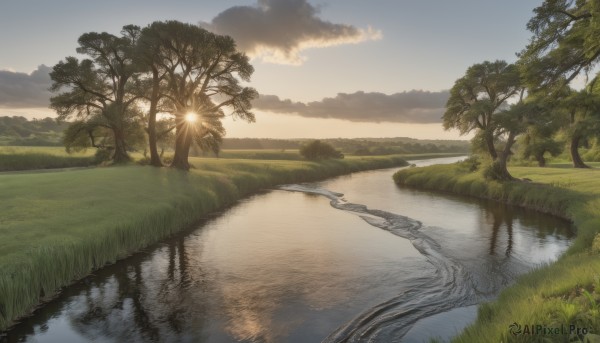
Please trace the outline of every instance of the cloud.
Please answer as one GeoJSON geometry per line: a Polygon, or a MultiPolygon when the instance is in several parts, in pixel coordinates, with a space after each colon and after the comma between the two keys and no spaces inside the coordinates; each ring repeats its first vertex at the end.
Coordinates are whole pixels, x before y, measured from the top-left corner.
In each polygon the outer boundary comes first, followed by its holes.
{"type": "Polygon", "coordinates": [[[381,39],[382,35],[381,31],[370,28],[362,29],[348,24],[336,24],[320,19],[317,15],[319,10],[305,0],[258,0],[257,6],[238,6],[232,7],[220,13],[209,23],[201,22],[200,26],[215,33],[229,35],[235,39],[239,48],[250,56],[274,63],[300,65],[307,59],[299,53],[306,49],[332,46],[344,44],[356,44],[364,41],[381,39]]]}
{"type": "Polygon", "coordinates": [[[30,74],[4,70],[0,70],[0,108],[35,108],[48,107],[51,94],[48,89],[51,84],[50,75],[51,68],[45,65],[41,65],[30,74]]]}
{"type": "Polygon", "coordinates": [[[389,95],[375,92],[367,93],[361,91],[350,94],[344,93],[338,93],[336,97],[328,98],[318,101],[305,103],[292,101],[288,99],[282,100],[274,95],[262,95],[252,103],[256,109],[275,113],[294,114],[311,118],[329,118],[340,119],[355,122],[384,122],[407,123],[439,123],[444,112],[444,108],[449,95],[449,91],[432,92],[416,90],[399,93],[389,95]]]}

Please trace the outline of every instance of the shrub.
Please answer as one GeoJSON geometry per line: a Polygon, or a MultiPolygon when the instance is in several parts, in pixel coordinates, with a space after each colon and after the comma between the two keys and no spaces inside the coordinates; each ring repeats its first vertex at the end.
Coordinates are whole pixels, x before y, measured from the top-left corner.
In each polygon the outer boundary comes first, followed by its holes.
{"type": "Polygon", "coordinates": [[[98,149],[95,154],[94,156],[94,160],[96,164],[99,164],[107,161],[111,159],[112,155],[112,150],[106,149],[98,149]]]}
{"type": "Polygon", "coordinates": [[[345,157],[341,152],[337,150],[331,145],[327,143],[323,142],[319,140],[314,140],[300,148],[300,154],[305,158],[309,160],[317,160],[334,158],[337,159],[341,159],[345,157]]]}
{"type": "Polygon", "coordinates": [[[473,155],[468,158],[462,161],[456,163],[460,166],[460,168],[469,172],[473,172],[478,171],[482,163],[480,159],[477,155],[473,155]]]}
{"type": "Polygon", "coordinates": [[[170,155],[165,155],[161,157],[161,159],[164,165],[169,166],[173,161],[173,155],[168,154],[170,155]]]}

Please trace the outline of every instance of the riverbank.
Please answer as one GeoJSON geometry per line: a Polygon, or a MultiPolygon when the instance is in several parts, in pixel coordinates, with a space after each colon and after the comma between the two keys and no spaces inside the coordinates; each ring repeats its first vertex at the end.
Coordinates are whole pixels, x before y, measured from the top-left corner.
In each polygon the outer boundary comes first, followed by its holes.
{"type": "Polygon", "coordinates": [[[477,320],[452,341],[457,342],[505,342],[517,339],[524,342],[551,341],[563,341],[567,336],[560,334],[541,334],[523,335],[525,325],[538,325],[549,328],[573,325],[597,334],[600,330],[600,239],[598,235],[600,231],[600,170],[584,169],[513,167],[509,170],[514,177],[531,179],[531,182],[492,182],[485,180],[480,171],[471,171],[466,163],[405,169],[394,174],[394,181],[401,186],[459,194],[494,200],[559,216],[574,222],[577,229],[577,237],[568,251],[553,264],[543,266],[519,278],[517,283],[503,291],[495,302],[483,304],[479,307],[477,320]],[[508,327],[514,323],[521,325],[521,333],[514,337],[508,327]]]}
{"type": "Polygon", "coordinates": [[[413,159],[452,156],[445,154],[425,154],[421,155],[366,157],[348,157],[342,160],[332,160],[319,163],[303,161],[275,161],[236,159],[214,159],[192,158],[191,163],[196,167],[187,173],[169,169],[136,166],[109,167],[39,173],[35,172],[0,174],[0,238],[0,331],[6,329],[15,319],[28,313],[39,303],[53,296],[61,288],[99,268],[140,250],[194,224],[208,214],[233,203],[240,198],[277,184],[313,181],[364,170],[394,167],[407,165],[404,156],[413,159]]]}

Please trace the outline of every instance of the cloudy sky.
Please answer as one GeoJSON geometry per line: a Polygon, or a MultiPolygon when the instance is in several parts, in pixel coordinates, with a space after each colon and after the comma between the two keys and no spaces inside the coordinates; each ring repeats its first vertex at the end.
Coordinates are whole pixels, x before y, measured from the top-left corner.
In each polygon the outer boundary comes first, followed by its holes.
{"type": "Polygon", "coordinates": [[[48,106],[49,69],[66,56],[75,56],[76,40],[82,33],[91,31],[117,33],[126,24],[146,25],[156,20],[176,20],[197,24],[216,33],[232,35],[241,49],[251,56],[255,71],[250,84],[262,95],[254,104],[258,122],[226,121],[228,137],[372,137],[459,138],[457,132],[442,131],[440,120],[449,89],[470,65],[487,60],[503,59],[513,63],[516,53],[526,45],[530,36],[525,26],[534,8],[541,4],[542,0],[397,0],[259,0],[237,1],[174,0],[88,1],[62,0],[3,0],[0,4],[0,115],[22,115],[30,117],[55,116],[48,106]]]}

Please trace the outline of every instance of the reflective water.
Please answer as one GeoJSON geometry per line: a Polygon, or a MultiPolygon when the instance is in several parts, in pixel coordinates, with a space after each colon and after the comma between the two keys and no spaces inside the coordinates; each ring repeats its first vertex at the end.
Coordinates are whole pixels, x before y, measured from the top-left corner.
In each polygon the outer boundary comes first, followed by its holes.
{"type": "MultiPolygon", "coordinates": [[[[64,290],[58,298],[42,307],[0,338],[0,342],[246,342],[395,341],[418,342],[437,336],[448,338],[473,319],[477,302],[493,297],[516,277],[540,263],[553,260],[569,246],[572,234],[568,223],[549,216],[488,202],[398,188],[390,180],[395,168],[353,174],[321,182],[265,192],[246,199],[220,214],[208,219],[197,228],[106,268],[64,290]]],[[[421,165],[452,162],[455,158],[414,162],[421,165]]]]}

